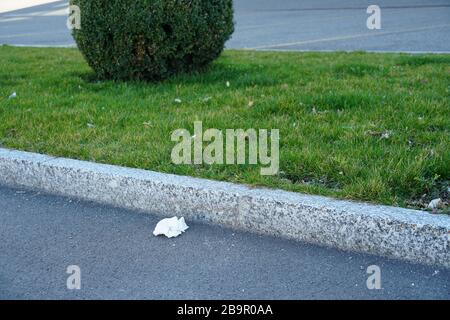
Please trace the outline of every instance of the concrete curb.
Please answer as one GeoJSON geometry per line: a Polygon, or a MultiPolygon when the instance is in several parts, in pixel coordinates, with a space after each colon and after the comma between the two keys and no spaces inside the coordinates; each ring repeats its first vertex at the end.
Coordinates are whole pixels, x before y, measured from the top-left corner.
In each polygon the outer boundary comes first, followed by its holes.
{"type": "Polygon", "coordinates": [[[9,150],[0,148],[0,183],[12,186],[20,186],[38,189],[46,192],[88,200],[125,208],[158,213],[162,216],[183,216],[189,219],[204,221],[238,229],[272,235],[354,251],[370,253],[422,263],[450,267],[450,217],[442,215],[435,215],[420,211],[399,208],[358,203],[276,190],[254,189],[241,185],[173,175],[148,171],[53,157],[32,153],[9,150]]]}

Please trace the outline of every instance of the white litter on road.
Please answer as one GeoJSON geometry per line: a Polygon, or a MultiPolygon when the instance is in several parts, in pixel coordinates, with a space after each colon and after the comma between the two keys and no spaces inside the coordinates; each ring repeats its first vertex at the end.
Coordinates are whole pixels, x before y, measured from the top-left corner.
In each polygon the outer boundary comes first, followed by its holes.
{"type": "Polygon", "coordinates": [[[179,236],[189,228],[185,222],[185,220],[182,216],[182,218],[178,219],[178,217],[172,217],[174,218],[169,218],[161,220],[156,226],[154,231],[153,232],[154,236],[164,235],[169,238],[171,238],[179,236]]]}

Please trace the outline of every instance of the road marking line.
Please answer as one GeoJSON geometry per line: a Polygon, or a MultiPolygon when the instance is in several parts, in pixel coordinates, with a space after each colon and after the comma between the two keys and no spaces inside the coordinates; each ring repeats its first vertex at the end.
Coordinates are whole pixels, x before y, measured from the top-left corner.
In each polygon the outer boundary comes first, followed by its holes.
{"type": "Polygon", "coordinates": [[[59,34],[68,33],[68,31],[52,31],[50,32],[46,32],[30,33],[22,34],[4,35],[0,35],[0,39],[8,39],[22,37],[34,36],[38,35],[55,34],[59,34]]]}
{"type": "Polygon", "coordinates": [[[6,19],[0,18],[0,23],[11,22],[21,21],[26,20],[31,18],[28,17],[13,17],[9,18],[4,18],[6,19]]]}
{"type": "MultiPolygon", "coordinates": [[[[377,53],[392,53],[409,54],[413,55],[428,54],[450,54],[450,51],[441,50],[429,51],[425,51],[403,50],[377,50],[369,49],[371,50],[357,49],[342,50],[322,49],[318,50],[298,49],[258,49],[258,51],[267,52],[297,52],[306,53],[323,52],[327,53],[334,52],[343,52],[350,53],[354,52],[377,53]]],[[[238,50],[240,49],[226,48],[232,50],[238,50]]],[[[250,49],[245,49],[248,50],[250,49]]]]}
{"type": "MultiPolygon", "coordinates": [[[[294,17],[289,19],[290,21],[281,23],[267,24],[251,25],[243,26],[241,27],[239,22],[237,23],[236,28],[237,31],[244,31],[254,29],[263,29],[269,27],[284,26],[288,26],[298,22],[298,17],[294,17]]],[[[327,22],[332,21],[349,19],[349,16],[344,15],[340,14],[342,15],[333,16],[317,17],[308,17],[308,19],[313,20],[310,22],[313,22],[317,23],[317,20],[324,20],[327,22]]],[[[306,21],[304,20],[306,19],[302,18],[302,22],[306,21]]],[[[284,20],[288,20],[288,19],[284,19],[284,20]]]]}
{"type": "MultiPolygon", "coordinates": [[[[316,7],[294,8],[288,8],[274,9],[276,8],[270,9],[259,9],[248,11],[243,11],[239,14],[244,14],[251,15],[257,13],[269,13],[288,12],[311,11],[332,11],[363,10],[365,11],[367,7],[357,7],[316,7]]],[[[382,10],[409,9],[432,9],[449,8],[450,5],[444,4],[434,4],[430,5],[417,5],[395,6],[382,6],[382,10]]]]}
{"type": "MultiPolygon", "coordinates": [[[[78,46],[74,43],[69,44],[26,44],[4,44],[11,47],[20,47],[39,48],[75,48],[78,46]]],[[[0,45],[1,47],[1,43],[0,45]]]]}
{"type": "Polygon", "coordinates": [[[287,47],[291,46],[308,44],[324,42],[333,41],[345,40],[366,37],[371,37],[378,36],[395,34],[404,33],[427,30],[445,27],[449,27],[450,24],[443,24],[441,25],[431,26],[419,28],[409,29],[394,31],[371,33],[366,33],[334,37],[310,40],[300,41],[288,43],[284,43],[271,45],[257,46],[258,47],[244,48],[247,50],[254,50],[276,48],[287,47]]]}

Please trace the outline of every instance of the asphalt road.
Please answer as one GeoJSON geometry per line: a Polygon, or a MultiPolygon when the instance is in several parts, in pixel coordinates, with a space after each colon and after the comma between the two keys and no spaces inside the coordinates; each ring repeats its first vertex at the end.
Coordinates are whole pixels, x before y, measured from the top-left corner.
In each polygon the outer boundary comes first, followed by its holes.
{"type": "Polygon", "coordinates": [[[363,254],[351,253],[280,239],[255,235],[187,221],[190,227],[184,235],[174,239],[153,236],[151,232],[159,219],[154,215],[135,212],[43,194],[33,191],[0,187],[0,299],[226,299],[450,299],[450,270],[411,264],[363,254]],[[68,290],[66,284],[68,275],[66,271],[69,265],[78,265],[81,271],[81,290],[68,290]],[[382,290],[368,290],[366,283],[368,277],[367,268],[372,265],[380,266],[382,290]]]}
{"type": "MultiPolygon", "coordinates": [[[[227,48],[236,48],[280,50],[353,50],[419,52],[450,52],[450,0],[356,0],[235,0],[236,31],[233,37],[227,44],[227,48]],[[366,11],[367,7],[374,3],[381,7],[382,30],[368,30],[365,22],[369,16],[366,11]]],[[[63,0],[44,5],[0,13],[0,44],[59,46],[74,45],[69,31],[65,28],[67,0],[63,0]]],[[[13,0],[1,0],[5,3],[13,0]]]]}

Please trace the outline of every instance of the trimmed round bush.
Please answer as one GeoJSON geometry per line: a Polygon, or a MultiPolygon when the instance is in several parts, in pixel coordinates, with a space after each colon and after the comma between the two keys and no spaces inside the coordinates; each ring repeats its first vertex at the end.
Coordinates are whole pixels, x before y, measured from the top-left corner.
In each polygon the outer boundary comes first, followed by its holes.
{"type": "Polygon", "coordinates": [[[154,81],[163,79],[179,73],[202,70],[222,53],[225,43],[231,36],[234,30],[233,13],[233,0],[71,0],[71,5],[76,5],[80,8],[81,18],[81,29],[73,29],[73,35],[79,49],[99,77],[109,79],[136,79],[154,81]]]}

